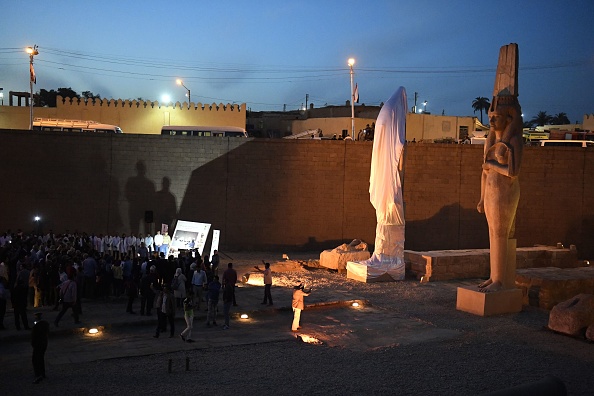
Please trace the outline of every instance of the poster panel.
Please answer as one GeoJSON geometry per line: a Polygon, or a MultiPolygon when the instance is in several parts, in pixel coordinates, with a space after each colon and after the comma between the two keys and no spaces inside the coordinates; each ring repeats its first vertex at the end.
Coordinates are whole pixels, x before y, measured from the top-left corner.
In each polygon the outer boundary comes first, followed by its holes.
{"type": "Polygon", "coordinates": [[[180,250],[197,250],[201,256],[202,254],[211,225],[212,224],[179,220],[178,219],[172,238],[171,244],[169,248],[169,254],[171,255],[177,256],[180,250]]]}

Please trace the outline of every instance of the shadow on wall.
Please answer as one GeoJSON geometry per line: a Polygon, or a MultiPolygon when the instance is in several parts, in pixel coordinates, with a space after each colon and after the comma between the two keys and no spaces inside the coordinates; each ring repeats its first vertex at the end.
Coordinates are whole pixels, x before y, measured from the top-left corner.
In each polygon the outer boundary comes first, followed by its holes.
{"type": "Polygon", "coordinates": [[[587,259],[591,260],[594,259],[594,217],[590,216],[584,218],[578,223],[570,227],[564,241],[565,247],[569,247],[570,244],[575,244],[577,248],[577,254],[579,259],[587,259]]]}
{"type": "MultiPolygon", "coordinates": [[[[125,185],[125,195],[128,201],[128,212],[130,229],[130,233],[136,235],[141,231],[140,228],[141,224],[144,220],[144,214],[146,210],[151,210],[154,208],[155,190],[155,184],[146,177],[146,165],[143,159],[136,162],[136,176],[129,178],[125,185]]],[[[149,230],[144,230],[145,233],[149,230]]]]}
{"type": "Polygon", "coordinates": [[[125,194],[128,204],[128,217],[130,228],[130,233],[134,235],[151,233],[155,231],[149,229],[149,224],[146,224],[145,214],[148,210],[153,212],[153,220],[157,230],[161,230],[161,224],[167,224],[171,233],[171,228],[177,216],[176,196],[170,192],[171,182],[168,177],[163,177],[161,184],[161,190],[156,191],[155,183],[147,177],[146,165],[144,160],[139,160],[136,164],[136,176],[129,178],[125,185],[125,194]]]}
{"type": "MultiPolygon", "coordinates": [[[[337,240],[343,233],[343,217],[344,209],[342,188],[328,189],[326,185],[344,185],[343,163],[339,161],[328,161],[321,166],[313,165],[309,159],[303,156],[303,146],[271,141],[267,142],[245,142],[222,155],[198,167],[192,171],[185,195],[181,203],[178,219],[210,223],[213,229],[221,230],[220,249],[236,250],[255,249],[276,250],[280,249],[295,250],[333,248],[347,241],[337,240]]],[[[312,145],[308,148],[321,156],[329,150],[344,151],[343,146],[312,145]]]]}
{"type": "Polygon", "coordinates": [[[464,209],[458,204],[452,204],[441,208],[439,212],[429,219],[406,222],[405,249],[419,251],[462,249],[481,249],[489,247],[488,225],[484,214],[478,213],[476,209],[464,209]]]}

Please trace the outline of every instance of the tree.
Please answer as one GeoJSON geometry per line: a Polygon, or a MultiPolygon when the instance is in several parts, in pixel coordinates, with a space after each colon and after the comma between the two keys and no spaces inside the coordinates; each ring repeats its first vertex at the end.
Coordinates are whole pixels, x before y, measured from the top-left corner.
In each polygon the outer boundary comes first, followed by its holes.
{"type": "Polygon", "coordinates": [[[489,99],[485,97],[477,97],[472,103],[472,107],[474,110],[474,114],[477,111],[481,112],[480,113],[480,117],[481,125],[483,122],[483,110],[486,114],[488,112],[490,105],[489,99]]]}
{"type": "Polygon", "coordinates": [[[38,96],[40,100],[35,102],[41,107],[57,107],[57,97],[59,94],[63,98],[80,98],[79,94],[77,93],[69,87],[70,88],[58,88],[57,91],[52,89],[53,90],[48,91],[44,89],[40,89],[38,96]]]}
{"type": "Polygon", "coordinates": [[[101,96],[97,94],[97,95],[94,94],[90,91],[83,91],[81,95],[82,95],[83,98],[88,99],[101,99],[101,96]]]}
{"type": "Polygon", "coordinates": [[[551,123],[553,117],[547,114],[546,111],[539,111],[536,116],[531,119],[530,122],[533,126],[543,126],[551,123]]]}
{"type": "Polygon", "coordinates": [[[551,123],[557,125],[561,125],[570,124],[570,120],[568,118],[566,113],[562,112],[561,112],[552,117],[551,123]]]}

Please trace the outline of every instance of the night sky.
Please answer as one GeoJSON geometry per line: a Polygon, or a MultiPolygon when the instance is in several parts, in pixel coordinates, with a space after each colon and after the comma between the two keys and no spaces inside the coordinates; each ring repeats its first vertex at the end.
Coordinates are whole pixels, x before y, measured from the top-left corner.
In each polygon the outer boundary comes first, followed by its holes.
{"type": "Polygon", "coordinates": [[[550,116],[564,111],[572,122],[582,122],[584,114],[594,114],[594,0],[452,1],[309,1],[152,1],[2,1],[0,18],[0,87],[4,87],[5,105],[9,91],[29,91],[29,56],[23,51],[26,46],[39,45],[39,54],[34,58],[37,83],[33,90],[70,87],[79,93],[90,91],[104,98],[162,101],[167,93],[173,102],[186,100],[186,90],[175,84],[179,77],[190,90],[193,103],[245,103],[251,110],[295,110],[305,104],[306,98],[317,107],[344,104],[350,97],[348,58],[355,57],[355,82],[359,85],[360,104],[377,105],[386,101],[400,85],[407,89],[410,109],[413,105],[414,92],[418,92],[418,104],[427,101],[426,110],[434,114],[473,116],[472,101],[479,96],[491,98],[500,46],[518,42],[520,52],[519,99],[526,120],[545,110],[550,116]]]}

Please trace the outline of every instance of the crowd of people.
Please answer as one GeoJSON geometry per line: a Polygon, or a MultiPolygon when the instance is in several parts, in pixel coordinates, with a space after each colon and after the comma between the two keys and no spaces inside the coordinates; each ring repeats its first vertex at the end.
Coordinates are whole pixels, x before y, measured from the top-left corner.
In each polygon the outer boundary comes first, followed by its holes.
{"type": "MultiPolygon", "coordinates": [[[[92,235],[76,232],[57,235],[52,232],[43,235],[8,231],[0,236],[0,330],[5,328],[4,320],[8,301],[12,304],[16,329],[30,329],[27,313],[27,307],[51,306],[58,312],[53,325],[58,326],[63,315],[70,309],[77,324],[82,313],[81,299],[108,299],[124,297],[128,300],[126,311],[131,314],[136,314],[133,308],[136,299],[140,297],[140,315],[151,315],[154,306],[159,315],[162,311],[158,298],[162,300],[165,293],[170,293],[174,308],[181,310],[189,305],[182,302],[191,295],[190,305],[199,308],[209,286],[217,278],[219,263],[218,250],[210,259],[207,253],[203,258],[195,251],[182,252],[176,257],[165,257],[170,239],[168,235],[159,232],[154,236],[114,236],[92,235]]],[[[238,279],[236,273],[233,288],[238,279]]]]}

